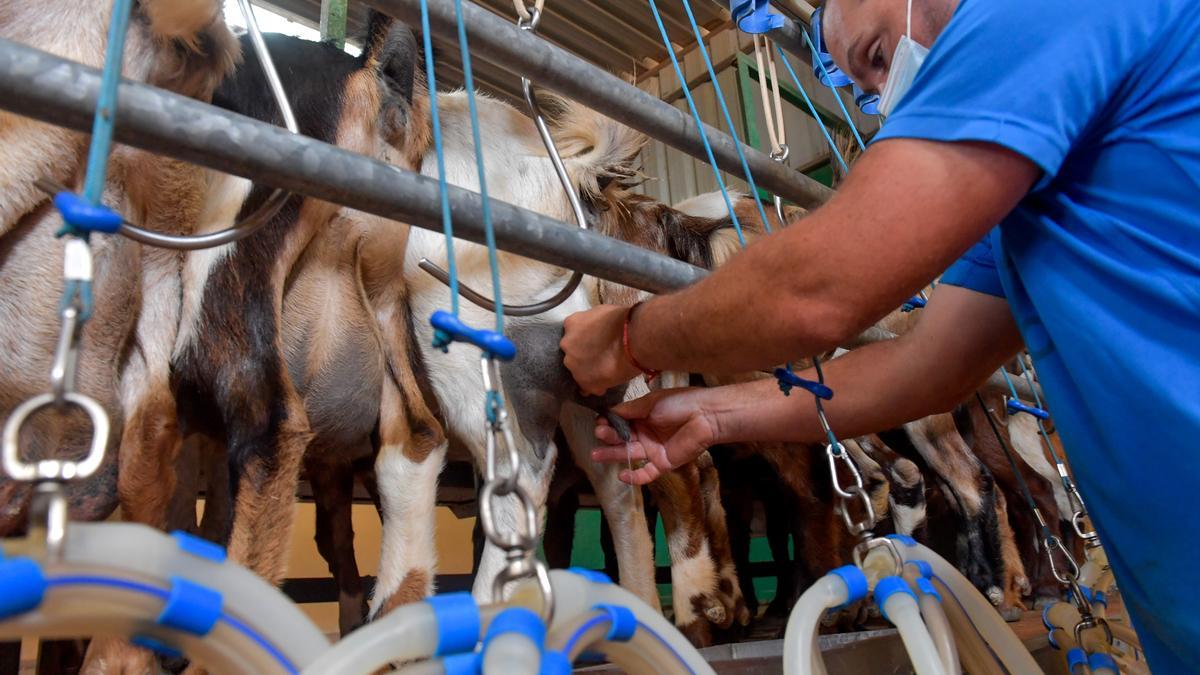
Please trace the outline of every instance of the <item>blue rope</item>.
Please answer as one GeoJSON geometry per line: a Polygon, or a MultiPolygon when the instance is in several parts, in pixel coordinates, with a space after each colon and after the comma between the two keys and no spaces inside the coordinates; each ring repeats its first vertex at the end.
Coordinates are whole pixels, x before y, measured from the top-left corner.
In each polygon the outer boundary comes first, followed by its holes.
{"type": "MultiPolygon", "coordinates": [[[[110,23],[100,90],[93,124],[92,135],[88,156],[83,195],[91,205],[100,205],[106,181],[107,164],[111,148],[126,34],[130,19],[133,0],[115,0],[110,23]]],[[[75,234],[86,238],[86,234],[75,234]]]]}
{"type": "Polygon", "coordinates": [[[728,130],[734,141],[734,145],[756,206],[758,210],[766,231],[771,232],[770,223],[760,199],[758,197],[759,192],[743,150],[742,143],[738,136],[713,64],[690,5],[690,0],[681,0],[696,40],[696,43],[704,62],[714,88],[717,102],[722,113],[728,130]]]}
{"type": "Polygon", "coordinates": [[[427,0],[421,0],[421,22],[426,73],[430,102],[430,116],[437,163],[440,200],[443,230],[446,242],[449,284],[452,313],[458,317],[460,308],[459,286],[454,248],[453,228],[446,174],[443,139],[440,120],[437,85],[433,52],[429,14],[427,0]]]}
{"type": "Polygon", "coordinates": [[[691,113],[699,132],[708,159],[730,215],[732,223],[742,246],[746,247],[746,241],[738,218],[735,211],[719,167],[717,163],[701,118],[682,69],[676,56],[673,47],[657,6],[655,0],[648,1],[665,47],[680,83],[691,113]]]}
{"type": "Polygon", "coordinates": [[[803,98],[813,118],[817,121],[826,140],[829,145],[832,152],[839,162],[845,172],[849,172],[848,166],[837,147],[830,134],[827,128],[796,74],[792,66],[783,51],[776,44],[776,50],[785,67],[803,98]]]}
{"type": "Polygon", "coordinates": [[[503,334],[504,318],[497,249],[486,180],[486,174],[473,79],[470,53],[466,28],[463,18],[462,0],[455,0],[455,6],[459,43],[462,61],[464,87],[467,94],[479,183],[485,232],[485,238],[491,272],[496,319],[496,331],[503,334]]]}
{"type": "MultiPolygon", "coordinates": [[[[865,145],[842,99],[838,88],[829,85],[830,90],[832,91],[840,109],[856,140],[860,150],[865,150],[865,145]]],[[[809,35],[808,31],[801,31],[804,35],[806,41],[810,49],[814,63],[817,63],[826,82],[833,83],[828,72],[809,35]]]]}

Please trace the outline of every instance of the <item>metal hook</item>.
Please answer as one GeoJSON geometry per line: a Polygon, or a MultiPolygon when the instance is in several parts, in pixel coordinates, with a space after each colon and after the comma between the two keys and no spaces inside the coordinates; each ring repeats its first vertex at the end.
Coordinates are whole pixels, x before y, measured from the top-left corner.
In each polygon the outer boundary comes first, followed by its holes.
{"type": "MultiPolygon", "coordinates": [[[[536,98],[536,92],[532,83],[528,78],[522,76],[521,80],[525,100],[529,108],[539,135],[569,202],[573,214],[580,229],[587,230],[589,226],[581,201],[568,173],[536,98]]],[[[580,272],[573,271],[565,286],[552,296],[532,304],[518,305],[503,304],[503,310],[506,315],[520,317],[535,316],[556,308],[572,296],[581,283],[584,275],[580,272]]],[[[491,312],[497,311],[495,302],[467,285],[459,282],[459,294],[473,304],[491,312]]],[[[445,285],[449,286],[449,275],[443,268],[423,257],[417,266],[445,285]]],[[[542,16],[540,9],[536,7],[530,9],[530,19],[519,18],[517,24],[520,29],[535,33],[542,16]]]]}
{"type": "Polygon", "coordinates": [[[27,400],[14,410],[4,425],[2,453],[0,457],[4,471],[13,480],[26,482],[39,481],[64,481],[87,478],[99,468],[103,460],[109,436],[110,421],[102,406],[92,398],[76,392],[67,391],[62,396],[61,403],[74,405],[84,410],[90,418],[93,429],[92,439],[88,453],[82,461],[45,459],[32,463],[21,460],[19,442],[20,430],[33,413],[41,409],[60,404],[60,399],[53,393],[42,394],[27,400]]]}

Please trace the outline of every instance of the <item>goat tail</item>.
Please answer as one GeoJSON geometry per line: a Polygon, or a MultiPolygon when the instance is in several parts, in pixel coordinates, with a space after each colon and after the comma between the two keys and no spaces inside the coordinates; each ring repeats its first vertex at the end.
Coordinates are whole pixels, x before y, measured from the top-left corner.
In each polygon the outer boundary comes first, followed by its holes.
{"type": "Polygon", "coordinates": [[[547,118],[553,138],[572,178],[583,194],[598,198],[607,186],[615,185],[627,188],[640,184],[645,178],[641,170],[640,152],[648,141],[645,135],[575,102],[539,92],[538,100],[547,118]]]}

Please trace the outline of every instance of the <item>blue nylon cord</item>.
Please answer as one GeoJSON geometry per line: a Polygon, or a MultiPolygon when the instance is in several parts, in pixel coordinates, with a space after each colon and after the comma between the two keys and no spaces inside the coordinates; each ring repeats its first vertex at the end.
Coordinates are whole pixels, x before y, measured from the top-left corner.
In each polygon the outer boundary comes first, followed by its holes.
{"type": "MultiPolygon", "coordinates": [[[[856,140],[860,150],[865,150],[865,145],[842,99],[838,88],[830,86],[830,89],[834,95],[840,109],[856,140]]],[[[818,64],[826,82],[832,82],[823,61],[817,51],[808,32],[801,30],[809,47],[814,63],[818,64]]]]}
{"type": "Polygon", "coordinates": [[[463,17],[462,0],[455,0],[455,7],[464,81],[468,102],[479,182],[486,241],[492,280],[496,319],[496,331],[502,333],[504,328],[504,317],[497,250],[486,180],[486,174],[473,79],[470,53],[466,28],[463,17]]]}
{"type": "Polygon", "coordinates": [[[726,103],[724,94],[691,7],[690,0],[681,0],[696,40],[696,44],[705,64],[715,91],[716,98],[729,132],[734,140],[734,145],[736,150],[752,196],[758,210],[766,231],[771,232],[770,223],[765,210],[758,196],[759,192],[746,158],[742,145],[726,103]]]}
{"type": "Polygon", "coordinates": [[[832,152],[839,162],[845,172],[849,172],[848,166],[837,147],[824,123],[786,56],[782,50],[776,44],[776,50],[785,67],[803,98],[813,118],[817,121],[826,140],[829,145],[832,152]]]}
{"type": "Polygon", "coordinates": [[[686,79],[675,53],[673,47],[657,6],[655,0],[649,0],[649,5],[675,72],[679,80],[690,111],[699,131],[703,146],[730,215],[732,223],[742,246],[746,247],[746,241],[723,178],[704,128],[704,125],[687,83],[686,79]]]}
{"type": "Polygon", "coordinates": [[[100,205],[106,181],[107,165],[111,149],[126,33],[129,24],[133,0],[115,0],[109,27],[100,91],[93,123],[92,136],[88,154],[83,196],[91,204],[100,205]]]}
{"type": "MultiPolygon", "coordinates": [[[[169,592],[161,588],[152,585],[125,579],[93,575],[65,575],[56,577],[47,577],[46,582],[48,587],[84,586],[88,585],[111,588],[148,595],[164,601],[168,600],[169,592]]],[[[260,634],[247,625],[222,611],[218,619],[224,621],[232,628],[246,637],[272,656],[289,673],[297,673],[297,669],[292,663],[279,649],[260,634]]]]}
{"type": "Polygon", "coordinates": [[[432,130],[437,162],[440,202],[442,213],[442,224],[446,242],[448,274],[452,313],[458,317],[460,304],[459,286],[454,248],[453,228],[446,175],[443,139],[440,120],[437,85],[435,70],[428,5],[426,0],[420,0],[422,34],[426,74],[430,101],[430,113],[432,130]]]}

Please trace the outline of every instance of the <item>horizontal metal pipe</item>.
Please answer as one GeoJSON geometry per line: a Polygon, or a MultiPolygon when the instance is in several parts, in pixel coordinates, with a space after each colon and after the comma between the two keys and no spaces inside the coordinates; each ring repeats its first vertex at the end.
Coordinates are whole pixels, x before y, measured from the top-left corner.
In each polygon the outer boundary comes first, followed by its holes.
{"type": "MultiPolygon", "coordinates": [[[[616,120],[695,157],[706,160],[698,129],[691,116],[565,50],[516,27],[513,23],[471,3],[463,3],[463,9],[472,51],[480,59],[503,65],[543,86],[550,88],[616,120]]],[[[746,158],[758,185],[806,208],[813,208],[827,201],[834,193],[829,188],[745,145],[746,158]]],[[[722,169],[737,177],[743,173],[733,138],[710,126],[704,125],[716,159],[722,169]]],[[[453,1],[448,0],[428,0],[432,32],[448,39],[456,39],[457,25],[453,1]]],[[[420,25],[420,4],[418,0],[365,0],[367,4],[413,25],[420,25]]]]}
{"type": "Polygon", "coordinates": [[[806,28],[797,21],[787,21],[783,26],[768,33],[769,37],[781,48],[798,58],[811,68],[812,64],[812,54],[803,32],[806,28]]]}
{"type": "MultiPolygon", "coordinates": [[[[432,230],[442,230],[437,181],[304,136],[149,86],[125,81],[120,87],[115,136],[120,142],[321,199],[432,230]]],[[[492,212],[498,246],[506,251],[648,291],[661,292],[681,288],[706,275],[704,269],[492,199],[492,212]]],[[[100,82],[99,71],[7,40],[0,40],[0,108],[80,131],[89,131],[100,82]]],[[[451,186],[450,199],[457,237],[481,243],[485,241],[480,194],[451,186]]]]}

